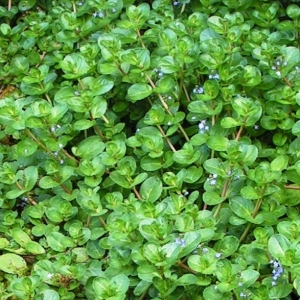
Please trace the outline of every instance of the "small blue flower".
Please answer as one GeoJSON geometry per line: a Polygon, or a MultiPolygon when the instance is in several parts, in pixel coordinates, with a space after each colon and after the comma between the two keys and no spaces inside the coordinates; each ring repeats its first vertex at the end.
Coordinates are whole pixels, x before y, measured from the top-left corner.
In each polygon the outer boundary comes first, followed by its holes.
{"type": "Polygon", "coordinates": [[[199,124],[198,123],[199,133],[202,134],[207,131],[209,130],[209,126],[206,125],[206,120],[201,120],[199,124]]]}
{"type": "Polygon", "coordinates": [[[209,75],[209,79],[220,79],[219,74],[217,73],[213,74],[211,74],[209,75]]]}
{"type": "Polygon", "coordinates": [[[193,93],[196,94],[203,94],[204,92],[204,91],[203,87],[199,86],[201,87],[196,86],[193,90],[193,93]]]}
{"type": "Polygon", "coordinates": [[[178,237],[178,239],[177,237],[175,241],[176,243],[181,245],[181,247],[185,247],[186,245],[186,244],[185,240],[178,237]]]}

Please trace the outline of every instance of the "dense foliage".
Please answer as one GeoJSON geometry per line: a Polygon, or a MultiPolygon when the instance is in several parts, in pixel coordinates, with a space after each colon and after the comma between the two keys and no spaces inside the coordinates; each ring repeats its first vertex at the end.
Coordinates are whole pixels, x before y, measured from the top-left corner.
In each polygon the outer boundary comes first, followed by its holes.
{"type": "Polygon", "coordinates": [[[10,0],[0,6],[0,143],[0,299],[44,300],[99,299],[113,300],[132,299],[180,300],[279,299],[296,299],[300,294],[300,196],[300,69],[300,9],[296,3],[267,0],[195,0],[171,1],[93,0],[66,1],[62,0],[10,0]]]}

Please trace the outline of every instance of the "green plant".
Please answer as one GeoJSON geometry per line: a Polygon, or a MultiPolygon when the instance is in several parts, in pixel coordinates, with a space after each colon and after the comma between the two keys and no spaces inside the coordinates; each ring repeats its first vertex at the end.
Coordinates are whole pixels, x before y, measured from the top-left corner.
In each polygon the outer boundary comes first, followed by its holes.
{"type": "Polygon", "coordinates": [[[22,0],[8,2],[7,7],[0,7],[0,81],[1,85],[0,102],[0,283],[1,299],[108,299],[112,300],[131,299],[255,299],[291,299],[300,294],[299,194],[300,184],[300,106],[299,45],[300,9],[295,3],[284,7],[279,1],[221,0],[178,1],[156,0],[148,4],[141,1],[122,0],[50,1],[22,0]]]}

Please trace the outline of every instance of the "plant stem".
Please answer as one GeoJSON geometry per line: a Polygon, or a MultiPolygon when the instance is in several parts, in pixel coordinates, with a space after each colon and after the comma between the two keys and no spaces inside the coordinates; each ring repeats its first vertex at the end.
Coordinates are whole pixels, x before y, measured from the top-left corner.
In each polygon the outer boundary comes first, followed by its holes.
{"type": "Polygon", "coordinates": [[[285,77],[283,77],[284,80],[286,84],[290,87],[292,87],[292,83],[285,77]]]}
{"type": "Polygon", "coordinates": [[[184,269],[193,274],[197,275],[199,273],[195,271],[180,261],[177,263],[178,266],[184,269]]]}
{"type": "Polygon", "coordinates": [[[235,138],[236,142],[237,141],[240,139],[242,132],[244,128],[244,125],[242,125],[239,129],[239,130],[235,138]]]}
{"type": "Polygon", "coordinates": [[[102,217],[99,217],[99,219],[104,228],[106,227],[106,223],[102,217]]]}
{"type": "MultiPolygon", "coordinates": [[[[31,131],[27,128],[25,128],[25,130],[26,134],[34,140],[41,148],[45,150],[46,153],[50,153],[57,161],[59,159],[43,144],[31,131]]],[[[62,149],[63,153],[69,158],[73,160],[77,163],[79,163],[79,161],[68,153],[66,150],[62,149]]]]}
{"type": "Polygon", "coordinates": [[[139,193],[136,188],[137,187],[133,187],[132,189],[134,192],[137,198],[140,200],[142,199],[139,193]]]}
{"type": "MultiPolygon", "coordinates": [[[[163,106],[169,115],[173,116],[172,112],[170,111],[168,106],[161,95],[158,92],[158,96],[163,106]]],[[[187,142],[188,141],[190,140],[185,131],[181,125],[182,124],[178,124],[179,129],[183,135],[187,142]]],[[[146,74],[145,75],[148,81],[152,87],[153,88],[155,88],[156,87],[154,83],[150,77],[146,74]]]]}
{"type": "MultiPolygon", "coordinates": [[[[263,200],[263,195],[265,190],[267,186],[265,185],[263,189],[262,190],[261,195],[262,195],[260,199],[257,202],[255,206],[254,211],[252,214],[253,219],[254,218],[256,217],[258,213],[263,200]]],[[[239,240],[240,243],[244,240],[248,233],[252,225],[252,223],[248,223],[247,226],[244,231],[242,235],[239,240]]]]}
{"type": "Polygon", "coordinates": [[[296,190],[300,190],[300,186],[297,186],[285,185],[284,188],[289,189],[296,190]]]}
{"type": "Polygon", "coordinates": [[[176,152],[176,149],[175,148],[168,137],[166,135],[164,131],[160,125],[157,125],[158,129],[159,129],[163,136],[166,140],[168,144],[173,152],[176,152]]]}
{"type": "MultiPolygon", "coordinates": [[[[107,140],[106,139],[102,132],[97,125],[93,125],[93,127],[96,133],[100,136],[103,141],[107,140]]],[[[89,111],[89,115],[91,120],[93,121],[95,120],[91,112],[92,111],[89,111]]]]}
{"type": "MultiPolygon", "coordinates": [[[[229,184],[229,180],[230,182],[229,178],[227,178],[223,187],[223,188],[222,192],[221,197],[225,197],[226,195],[229,184]]],[[[222,207],[223,202],[222,201],[219,205],[218,203],[218,206],[214,214],[214,218],[216,218],[218,215],[222,207]]]]}
{"type": "Polygon", "coordinates": [[[137,29],[137,33],[139,41],[144,49],[146,49],[146,47],[144,43],[143,42],[142,37],[140,33],[140,31],[141,30],[137,29]]]}

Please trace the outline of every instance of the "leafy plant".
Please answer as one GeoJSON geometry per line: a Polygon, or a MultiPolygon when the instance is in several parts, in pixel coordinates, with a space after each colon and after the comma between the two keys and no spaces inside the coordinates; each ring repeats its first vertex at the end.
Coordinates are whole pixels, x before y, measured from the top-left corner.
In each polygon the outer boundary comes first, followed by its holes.
{"type": "Polygon", "coordinates": [[[299,214],[300,164],[300,109],[300,55],[299,50],[300,10],[296,2],[286,5],[280,1],[219,0],[179,1],[157,0],[148,2],[124,0],[47,1],[10,1],[0,8],[0,85],[0,220],[0,283],[1,299],[104,299],[108,300],[137,299],[175,300],[194,299],[293,299],[300,295],[299,214]]]}

